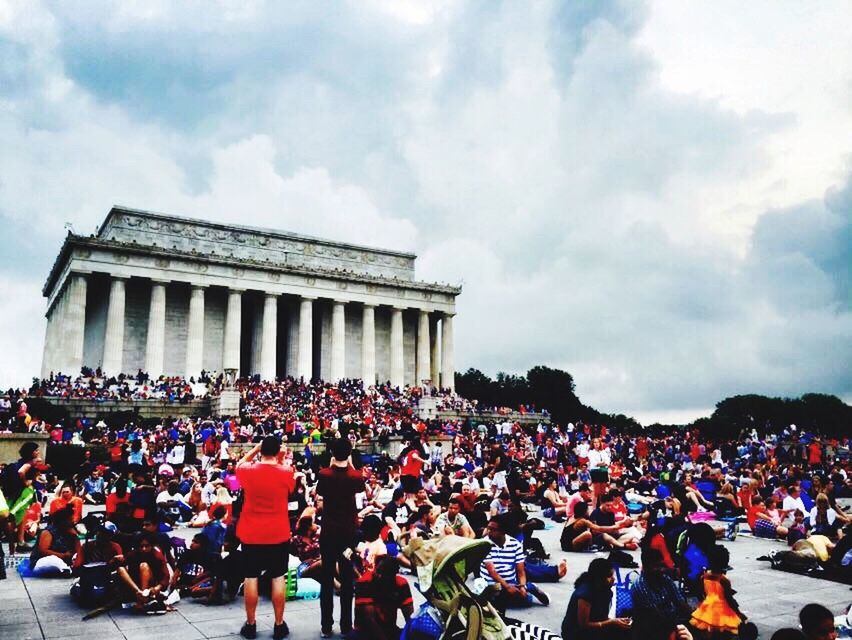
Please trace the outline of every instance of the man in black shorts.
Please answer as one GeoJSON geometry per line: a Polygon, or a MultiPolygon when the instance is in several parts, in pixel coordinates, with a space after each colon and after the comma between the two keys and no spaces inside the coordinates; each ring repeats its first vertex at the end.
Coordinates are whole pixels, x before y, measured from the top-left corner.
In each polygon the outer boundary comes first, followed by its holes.
{"type": "Polygon", "coordinates": [[[258,599],[258,577],[265,571],[271,579],[272,589],[272,600],[275,617],[273,638],[279,640],[289,635],[289,630],[283,618],[286,593],[286,575],[288,568],[290,532],[288,509],[289,497],[295,486],[294,471],[289,467],[281,464],[281,441],[275,436],[268,436],[237,463],[236,473],[244,494],[244,502],[237,525],[237,535],[240,540],[245,571],[244,590],[246,621],[240,632],[244,638],[256,638],[256,611],[258,599]],[[252,462],[259,453],[261,457],[259,462],[252,462]]]}

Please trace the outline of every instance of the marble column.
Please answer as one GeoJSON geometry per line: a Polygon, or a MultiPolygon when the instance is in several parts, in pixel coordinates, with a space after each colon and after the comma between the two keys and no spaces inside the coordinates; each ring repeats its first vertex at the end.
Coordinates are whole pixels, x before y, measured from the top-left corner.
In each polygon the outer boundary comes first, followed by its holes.
{"type": "Polygon", "coordinates": [[[44,344],[41,374],[42,379],[48,378],[51,372],[55,373],[57,352],[57,345],[59,334],[57,330],[60,325],[58,311],[60,306],[58,298],[46,315],[45,340],[44,344]]]}
{"type": "Polygon", "coordinates": [[[403,344],[403,309],[394,307],[391,313],[390,344],[390,381],[392,386],[401,388],[404,387],[404,367],[403,344]]]}
{"type": "Polygon", "coordinates": [[[331,381],[336,382],[345,377],[345,302],[338,300],[333,301],[332,316],[331,339],[331,361],[330,372],[331,381]]]}
{"type": "Polygon", "coordinates": [[[71,277],[63,314],[63,326],[58,327],[60,331],[65,333],[63,360],[67,368],[64,373],[74,376],[79,374],[83,363],[83,356],[86,314],[87,282],[86,276],[80,273],[74,273],[71,277]]]}
{"type": "Polygon", "coordinates": [[[166,316],[166,281],[152,280],[145,357],[145,370],[152,378],[156,378],[164,373],[165,320],[166,316]]]}
{"type": "Polygon", "coordinates": [[[376,381],[376,364],[375,341],[375,306],[367,304],[363,306],[362,327],[362,348],[361,359],[362,369],[361,376],[365,387],[374,385],[376,381]]]}
{"type": "Polygon", "coordinates": [[[288,326],[287,341],[286,364],[285,371],[287,376],[298,378],[299,326],[300,314],[300,308],[288,302],[288,326]]]}
{"type": "Polygon", "coordinates": [[[424,381],[430,377],[431,373],[430,328],[430,322],[429,313],[425,310],[419,310],[416,350],[416,368],[415,386],[422,386],[424,381]]]}
{"type": "Polygon", "coordinates": [[[444,388],[454,390],[454,376],[455,374],[453,356],[454,356],[453,335],[453,315],[449,314],[444,314],[442,318],[442,325],[441,350],[442,354],[441,371],[441,387],[444,388]]]}
{"type": "Polygon", "coordinates": [[[225,323],[223,358],[223,369],[237,369],[237,376],[240,376],[240,355],[241,339],[242,317],[242,290],[238,289],[231,289],[228,296],[225,323]]]}
{"type": "Polygon", "coordinates": [[[126,279],[119,277],[113,277],[111,283],[107,315],[102,368],[107,375],[117,375],[122,373],[124,341],[126,295],[125,291],[126,279]]]}
{"type": "Polygon", "coordinates": [[[204,287],[199,285],[192,285],[190,296],[187,337],[185,374],[186,378],[197,377],[200,373],[203,367],[205,316],[205,294],[204,287]]]}
{"type": "Polygon", "coordinates": [[[308,381],[312,378],[313,370],[313,302],[314,298],[306,297],[302,297],[300,302],[299,325],[298,358],[298,363],[296,375],[297,378],[301,377],[308,381]]]}
{"type": "Polygon", "coordinates": [[[278,295],[267,292],[264,299],[260,353],[260,375],[263,380],[274,380],[276,376],[277,336],[278,314],[278,295]]]}
{"type": "Polygon", "coordinates": [[[433,314],[430,317],[430,376],[433,386],[438,387],[440,382],[440,366],[439,351],[438,328],[438,320],[437,315],[433,314]]]}
{"type": "Polygon", "coordinates": [[[65,290],[60,293],[55,304],[53,313],[55,325],[54,350],[51,359],[52,363],[50,368],[56,373],[69,373],[68,365],[69,363],[69,341],[70,327],[67,320],[67,303],[71,288],[70,281],[65,290]]]}

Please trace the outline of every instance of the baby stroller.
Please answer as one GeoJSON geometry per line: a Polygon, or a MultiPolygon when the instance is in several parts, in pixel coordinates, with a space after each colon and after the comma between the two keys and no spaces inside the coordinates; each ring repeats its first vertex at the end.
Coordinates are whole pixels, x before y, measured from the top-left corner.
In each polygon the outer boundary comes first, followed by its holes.
{"type": "MultiPolygon", "coordinates": [[[[522,623],[506,623],[488,599],[495,593],[492,586],[477,595],[466,585],[469,574],[478,575],[481,564],[490,551],[491,545],[489,541],[480,539],[474,540],[458,536],[446,536],[438,539],[425,540],[418,538],[413,539],[403,551],[411,561],[418,579],[417,585],[440,619],[441,630],[431,637],[441,640],[504,640],[508,639],[527,640],[558,640],[558,636],[536,626],[522,623]]],[[[407,639],[427,637],[407,629],[405,635],[407,639]]],[[[416,626],[416,617],[410,626],[416,626]]]]}

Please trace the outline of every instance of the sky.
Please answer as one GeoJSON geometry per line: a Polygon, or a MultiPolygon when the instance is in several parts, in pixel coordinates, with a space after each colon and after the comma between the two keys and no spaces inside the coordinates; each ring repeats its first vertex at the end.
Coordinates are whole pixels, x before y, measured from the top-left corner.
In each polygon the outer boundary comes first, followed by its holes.
{"type": "Polygon", "coordinates": [[[631,415],[644,422],[677,422],[708,414],[725,397],[746,392],[789,397],[817,391],[852,400],[852,27],[849,2],[619,2],[364,0],[337,3],[185,0],[63,2],[0,0],[0,306],[0,386],[25,386],[40,369],[46,308],[40,291],[67,229],[91,234],[114,204],[417,252],[417,279],[463,284],[455,321],[456,367],[522,373],[539,363],[570,371],[582,401],[600,410],[631,415]]]}

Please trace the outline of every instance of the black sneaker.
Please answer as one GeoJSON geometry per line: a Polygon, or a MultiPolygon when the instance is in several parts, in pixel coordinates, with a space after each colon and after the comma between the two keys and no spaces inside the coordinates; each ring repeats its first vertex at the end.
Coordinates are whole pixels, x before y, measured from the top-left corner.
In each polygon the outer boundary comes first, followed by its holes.
{"type": "Polygon", "coordinates": [[[324,638],[329,638],[333,637],[334,634],[332,628],[328,628],[326,629],[322,629],[321,632],[321,637],[324,638]]]}
{"type": "Polygon", "coordinates": [[[240,635],[248,640],[254,640],[257,636],[256,628],[256,624],[251,624],[245,623],[242,627],[240,631],[240,635]]]}
{"type": "Polygon", "coordinates": [[[533,597],[545,606],[545,607],[550,604],[550,596],[533,584],[528,584],[527,589],[533,597]]]}
{"type": "Polygon", "coordinates": [[[272,636],[274,640],[282,640],[288,637],[290,633],[289,627],[285,621],[282,621],[281,625],[277,624],[274,625],[273,634],[272,636]]]}
{"type": "Polygon", "coordinates": [[[540,589],[537,585],[531,585],[527,585],[528,592],[536,598],[542,605],[547,606],[550,604],[550,598],[548,594],[540,589]]]}

